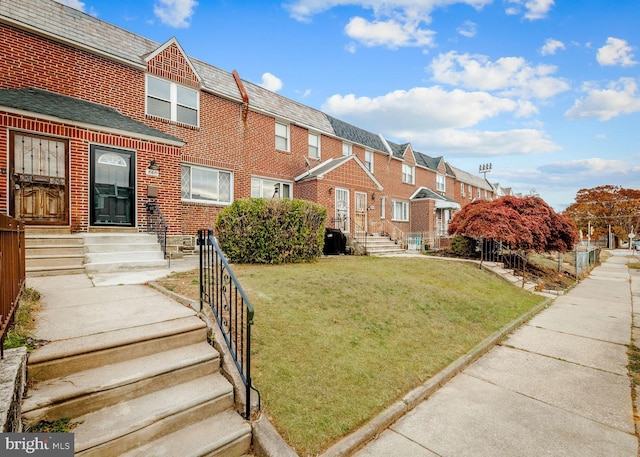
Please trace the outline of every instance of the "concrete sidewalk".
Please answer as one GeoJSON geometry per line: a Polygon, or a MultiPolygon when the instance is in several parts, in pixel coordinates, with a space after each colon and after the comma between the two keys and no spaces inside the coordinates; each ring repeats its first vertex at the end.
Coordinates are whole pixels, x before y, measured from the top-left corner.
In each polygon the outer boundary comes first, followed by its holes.
{"type": "Polygon", "coordinates": [[[569,456],[638,457],[638,440],[635,434],[630,380],[627,371],[627,347],[631,342],[633,299],[640,303],[640,274],[630,274],[626,266],[628,251],[614,251],[615,255],[598,267],[572,291],[554,300],[553,304],[438,390],[430,397],[396,422],[355,455],[359,457],[390,456],[416,457],[505,456],[569,456]]]}

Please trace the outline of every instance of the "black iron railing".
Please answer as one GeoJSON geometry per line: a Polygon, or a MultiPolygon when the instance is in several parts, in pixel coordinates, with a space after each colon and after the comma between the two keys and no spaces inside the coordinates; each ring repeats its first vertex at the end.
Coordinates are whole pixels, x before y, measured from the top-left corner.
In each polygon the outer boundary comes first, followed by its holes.
{"type": "Polygon", "coordinates": [[[255,391],[258,395],[258,409],[260,409],[260,394],[252,385],[251,378],[251,328],[254,316],[254,310],[219,246],[217,241],[210,229],[198,231],[198,241],[200,257],[200,303],[201,311],[205,304],[211,308],[244,384],[246,394],[245,419],[249,419],[251,412],[251,390],[255,391]]]}
{"type": "Polygon", "coordinates": [[[4,341],[9,328],[13,321],[15,313],[18,307],[18,300],[25,283],[25,223],[0,213],[0,358],[4,357],[4,341]]]}
{"type": "Polygon", "coordinates": [[[511,249],[502,242],[491,239],[481,239],[478,241],[481,252],[481,266],[483,261],[498,263],[502,263],[504,268],[508,270],[513,270],[513,276],[522,275],[522,288],[525,284],[525,276],[527,267],[528,259],[526,252],[511,249]]]}
{"type": "Polygon", "coordinates": [[[154,200],[151,200],[146,203],[147,229],[147,233],[151,233],[156,234],[158,241],[160,243],[165,259],[167,256],[167,232],[168,226],[161,211],[158,203],[154,200]]]}

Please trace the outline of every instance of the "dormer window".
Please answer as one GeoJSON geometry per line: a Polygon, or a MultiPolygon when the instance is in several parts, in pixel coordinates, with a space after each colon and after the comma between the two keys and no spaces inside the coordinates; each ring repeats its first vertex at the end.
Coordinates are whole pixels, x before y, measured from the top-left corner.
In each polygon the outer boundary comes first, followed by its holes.
{"type": "Polygon", "coordinates": [[[195,90],[175,83],[170,81],[147,75],[146,100],[146,114],[152,116],[183,124],[190,125],[196,127],[199,125],[199,92],[195,90]]]}

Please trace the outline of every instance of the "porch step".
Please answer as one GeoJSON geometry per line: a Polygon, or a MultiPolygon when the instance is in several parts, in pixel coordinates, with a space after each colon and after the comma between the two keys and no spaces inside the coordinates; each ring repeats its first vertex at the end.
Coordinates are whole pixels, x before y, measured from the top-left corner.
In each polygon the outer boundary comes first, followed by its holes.
{"type": "Polygon", "coordinates": [[[250,446],[251,438],[251,426],[238,415],[229,410],[218,415],[196,423],[160,438],[148,444],[121,455],[120,457],[169,457],[178,456],[191,457],[214,456],[241,456],[247,454],[250,446]]]}
{"type": "MultiPolygon", "coordinates": [[[[233,387],[219,372],[173,386],[145,395],[140,395],[130,400],[89,413],[76,419],[80,424],[73,430],[75,437],[75,456],[109,457],[121,454],[133,449],[141,443],[160,438],[178,429],[209,418],[233,407],[233,387]]],[[[154,447],[153,453],[146,455],[157,455],[154,447]]],[[[221,419],[215,421],[220,426],[221,419]]],[[[184,442],[179,445],[184,450],[184,442]]],[[[186,455],[184,452],[173,455],[186,455]]]]}
{"type": "Polygon", "coordinates": [[[28,276],[36,276],[84,273],[84,243],[81,236],[67,233],[53,233],[34,231],[25,234],[25,270],[28,276]]]}
{"type": "Polygon", "coordinates": [[[99,339],[94,335],[82,336],[49,342],[30,355],[29,362],[29,376],[32,381],[41,381],[65,376],[85,370],[125,361],[159,352],[178,348],[182,346],[195,344],[206,339],[206,324],[197,316],[187,316],[144,325],[110,331],[101,333],[99,339]]]}
{"type": "Polygon", "coordinates": [[[150,393],[218,371],[219,367],[219,355],[210,345],[204,342],[83,371],[41,382],[35,385],[23,403],[22,418],[30,425],[42,420],[53,421],[66,417],[76,418],[101,408],[111,406],[119,402],[150,393]]]}
{"type": "Polygon", "coordinates": [[[83,235],[86,251],[84,259],[86,273],[91,274],[132,270],[165,268],[168,264],[155,235],[143,233],[89,233],[83,235]]]}
{"type": "Polygon", "coordinates": [[[366,250],[368,255],[388,255],[392,254],[405,253],[406,251],[388,237],[380,236],[366,236],[366,250]]]}

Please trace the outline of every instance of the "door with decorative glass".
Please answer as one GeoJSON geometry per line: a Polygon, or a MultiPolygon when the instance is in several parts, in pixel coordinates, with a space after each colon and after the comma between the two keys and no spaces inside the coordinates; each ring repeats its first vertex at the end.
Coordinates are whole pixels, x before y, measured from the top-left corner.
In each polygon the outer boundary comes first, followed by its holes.
{"type": "Polygon", "coordinates": [[[15,132],[10,132],[9,174],[10,214],[14,217],[32,225],[69,225],[68,170],[68,141],[60,139],[15,132]]]}
{"type": "Polygon", "coordinates": [[[335,193],[335,228],[339,228],[344,232],[349,232],[350,222],[350,211],[349,194],[349,190],[345,189],[336,188],[335,193]]]}
{"type": "Polygon", "coordinates": [[[362,192],[355,192],[354,196],[355,202],[355,224],[354,231],[357,233],[362,234],[367,232],[367,194],[362,192]]]}
{"type": "Polygon", "coordinates": [[[97,225],[133,227],[135,223],[135,157],[134,152],[95,145],[91,147],[91,190],[90,194],[91,216],[91,225],[97,225]]]}

